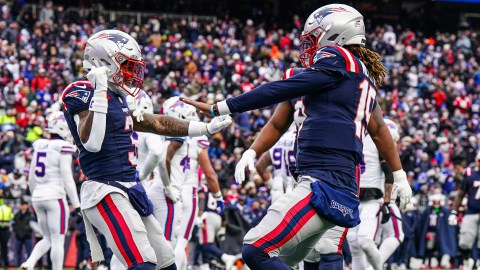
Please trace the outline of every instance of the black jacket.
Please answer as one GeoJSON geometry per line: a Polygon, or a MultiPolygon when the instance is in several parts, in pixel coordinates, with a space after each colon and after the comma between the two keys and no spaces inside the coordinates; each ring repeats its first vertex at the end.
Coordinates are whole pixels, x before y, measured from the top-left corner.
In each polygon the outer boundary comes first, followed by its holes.
{"type": "Polygon", "coordinates": [[[20,212],[22,211],[17,212],[14,216],[13,223],[13,229],[17,238],[20,239],[24,239],[31,238],[32,236],[32,230],[29,223],[31,219],[32,213],[28,210],[24,213],[20,212]]]}

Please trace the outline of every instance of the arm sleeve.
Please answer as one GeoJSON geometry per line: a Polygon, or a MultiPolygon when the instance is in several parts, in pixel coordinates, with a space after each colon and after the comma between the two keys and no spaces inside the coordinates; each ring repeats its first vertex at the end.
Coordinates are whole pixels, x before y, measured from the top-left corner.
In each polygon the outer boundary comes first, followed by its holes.
{"type": "Polygon", "coordinates": [[[64,178],[64,180],[65,190],[70,201],[73,207],[76,208],[80,207],[80,204],[76,187],[73,177],[72,170],[72,155],[70,154],[62,154],[60,160],[60,170],[61,174],[64,178]]]}
{"type": "Polygon", "coordinates": [[[33,192],[35,188],[36,185],[35,180],[33,175],[35,172],[34,173],[35,167],[35,163],[32,159],[32,162],[30,164],[28,180],[29,190],[30,190],[30,194],[33,194],[33,192]]]}
{"type": "Polygon", "coordinates": [[[158,165],[161,158],[162,151],[161,147],[158,146],[163,144],[160,136],[153,134],[148,134],[148,136],[145,141],[148,150],[148,154],[145,160],[144,166],[142,172],[140,172],[140,179],[147,179],[148,176],[153,172],[154,168],[158,165]]]}
{"type": "MultiPolygon", "coordinates": [[[[93,120],[92,123],[92,127],[88,141],[86,143],[82,143],[86,150],[90,152],[99,152],[101,149],[105,135],[106,125],[106,114],[101,113],[97,112],[94,112],[93,120]]],[[[78,114],[74,116],[74,120],[77,126],[77,133],[79,126],[80,120],[78,114]]]]}
{"type": "MultiPolygon", "coordinates": [[[[323,90],[328,90],[342,79],[343,73],[330,71],[325,69],[308,69],[288,79],[264,84],[251,91],[236,97],[224,101],[228,107],[230,113],[239,112],[243,112],[264,107],[295,98],[303,96],[317,93],[323,90]]],[[[219,102],[219,108],[223,107],[219,102]]]]}
{"type": "Polygon", "coordinates": [[[385,175],[385,184],[393,184],[394,182],[393,172],[392,171],[390,167],[386,161],[381,157],[380,158],[380,162],[381,168],[385,175]]]}

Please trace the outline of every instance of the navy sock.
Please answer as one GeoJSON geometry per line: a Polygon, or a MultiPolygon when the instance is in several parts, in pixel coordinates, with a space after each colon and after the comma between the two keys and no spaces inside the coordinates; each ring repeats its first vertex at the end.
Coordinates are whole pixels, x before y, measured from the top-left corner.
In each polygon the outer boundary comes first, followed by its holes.
{"type": "Polygon", "coordinates": [[[310,262],[304,261],[304,270],[319,270],[319,262],[310,262]]]}
{"type": "Polygon", "coordinates": [[[320,266],[319,270],[343,270],[343,258],[342,254],[334,253],[330,254],[321,254],[320,257],[320,266]]]}
{"type": "Polygon", "coordinates": [[[242,250],[242,256],[245,262],[249,267],[250,269],[261,270],[292,270],[286,264],[276,257],[271,258],[269,255],[262,250],[251,245],[244,244],[242,250]]]}
{"type": "Polygon", "coordinates": [[[127,270],[155,270],[155,264],[149,262],[145,262],[131,267],[127,270]]]}
{"type": "Polygon", "coordinates": [[[161,269],[165,270],[177,270],[176,264],[174,262],[173,264],[164,268],[161,269]]]}
{"type": "Polygon", "coordinates": [[[224,252],[218,248],[218,247],[211,243],[206,243],[208,244],[203,244],[202,247],[204,251],[215,256],[220,259],[224,252]]]}

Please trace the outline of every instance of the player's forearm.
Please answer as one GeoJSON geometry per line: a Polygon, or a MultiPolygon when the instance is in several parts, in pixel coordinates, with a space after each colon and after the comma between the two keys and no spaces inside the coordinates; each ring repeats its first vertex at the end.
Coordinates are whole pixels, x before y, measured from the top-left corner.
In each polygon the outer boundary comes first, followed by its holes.
{"type": "Polygon", "coordinates": [[[33,165],[36,163],[32,162],[30,164],[28,180],[29,190],[30,188],[30,194],[32,194],[35,188],[35,184],[34,175],[35,166],[33,165]]]}
{"type": "Polygon", "coordinates": [[[461,190],[458,190],[457,196],[456,196],[453,204],[452,209],[453,210],[458,212],[458,210],[460,206],[465,195],[465,191],[461,190]]]}
{"type": "Polygon", "coordinates": [[[209,159],[208,153],[206,149],[205,149],[201,151],[199,155],[198,160],[200,167],[205,175],[206,180],[208,189],[214,194],[220,191],[219,183],[218,182],[218,176],[213,168],[209,159]]]}
{"type": "Polygon", "coordinates": [[[148,132],[157,134],[162,135],[176,137],[183,137],[188,136],[189,126],[189,122],[187,121],[176,119],[170,116],[147,114],[143,114],[144,120],[138,123],[134,118],[134,130],[141,132],[148,132]]]}
{"type": "Polygon", "coordinates": [[[70,155],[62,155],[61,159],[60,160],[60,172],[64,179],[65,190],[68,197],[73,207],[76,208],[80,207],[80,204],[76,187],[73,177],[72,168],[72,156],[70,155]]]}
{"type": "Polygon", "coordinates": [[[393,185],[394,184],[389,183],[385,183],[385,186],[384,203],[390,203],[391,201],[391,196],[393,185]]]}
{"type": "Polygon", "coordinates": [[[79,134],[82,144],[88,152],[96,152],[100,151],[102,146],[105,135],[106,127],[106,114],[98,112],[88,111],[84,111],[75,116],[75,120],[77,124],[77,130],[79,134]]]}
{"type": "Polygon", "coordinates": [[[269,154],[266,152],[264,153],[263,153],[261,157],[257,162],[255,166],[256,169],[258,173],[264,182],[268,181],[271,179],[271,175],[267,168],[271,162],[269,154]]]}
{"type": "Polygon", "coordinates": [[[152,153],[150,151],[145,161],[144,168],[143,166],[143,171],[141,172],[140,179],[143,180],[147,179],[149,175],[153,172],[154,169],[158,164],[160,160],[160,153],[152,153]]]}

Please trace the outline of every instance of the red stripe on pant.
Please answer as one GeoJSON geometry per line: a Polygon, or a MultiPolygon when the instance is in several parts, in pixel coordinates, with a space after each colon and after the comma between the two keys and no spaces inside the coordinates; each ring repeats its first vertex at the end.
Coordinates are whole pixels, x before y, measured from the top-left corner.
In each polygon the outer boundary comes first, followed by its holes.
{"type": "Polygon", "coordinates": [[[377,224],[373,240],[375,241],[376,239],[376,235],[377,237],[378,230],[380,226],[380,215],[377,215],[377,224]]]}
{"type": "Polygon", "coordinates": [[[342,251],[343,243],[348,231],[348,228],[345,228],[341,237],[338,245],[337,254],[342,254],[342,251]]]}
{"type": "MultiPolygon", "coordinates": [[[[253,243],[252,245],[256,247],[259,247],[268,242],[272,240],[279,235],[288,224],[299,211],[309,203],[310,198],[312,195],[311,191],[306,197],[295,204],[285,215],[281,222],[271,231],[270,232],[253,243]]],[[[292,236],[290,238],[294,236],[292,234],[292,236]]]]}
{"type": "Polygon", "coordinates": [[[62,198],[57,201],[59,202],[61,218],[60,216],[60,234],[63,235],[65,234],[66,228],[66,224],[65,206],[62,198]]]}
{"type": "Polygon", "coordinates": [[[195,187],[192,187],[192,210],[190,218],[185,232],[184,237],[188,241],[191,235],[191,229],[192,231],[194,221],[196,217],[195,212],[196,214],[197,203],[197,199],[196,201],[197,195],[197,191],[195,187]]]}
{"type": "Polygon", "coordinates": [[[128,225],[109,194],[104,199],[110,209],[106,209],[100,204],[101,203],[97,204],[97,208],[108,227],[113,238],[115,243],[120,251],[124,259],[127,263],[128,267],[130,267],[133,265],[122,244],[120,240],[119,233],[122,233],[126,240],[128,247],[125,248],[130,248],[133,255],[137,263],[143,263],[143,259],[134,241],[133,236],[128,225]],[[121,232],[116,231],[112,222],[108,216],[106,212],[110,210],[113,215],[121,230],[121,232]]]}
{"type": "Polygon", "coordinates": [[[165,231],[164,233],[167,240],[170,241],[172,240],[173,223],[174,217],[174,204],[172,200],[165,195],[166,200],[167,204],[167,215],[165,227],[165,231]]]}
{"type": "MultiPolygon", "coordinates": [[[[398,225],[398,221],[395,215],[393,215],[395,214],[391,215],[391,217],[394,229],[395,237],[396,238],[398,239],[400,234],[399,231],[398,225]]],[[[394,212],[392,211],[391,211],[392,213],[394,212]]]]}
{"type": "Polygon", "coordinates": [[[202,238],[202,244],[207,244],[208,242],[208,237],[207,222],[206,218],[204,219],[203,220],[202,236],[203,240],[202,238]]]}

